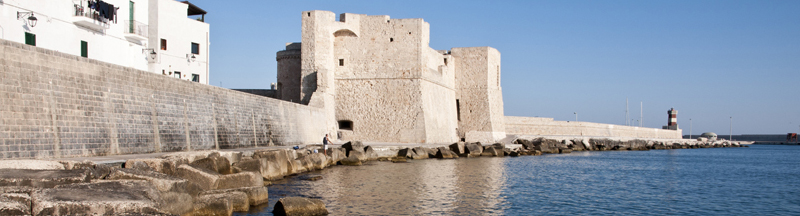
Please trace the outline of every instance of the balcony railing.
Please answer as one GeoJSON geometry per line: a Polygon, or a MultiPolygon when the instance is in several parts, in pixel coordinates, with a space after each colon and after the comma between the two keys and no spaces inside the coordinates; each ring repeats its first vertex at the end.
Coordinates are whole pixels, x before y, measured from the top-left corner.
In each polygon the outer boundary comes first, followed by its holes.
{"type": "Polygon", "coordinates": [[[115,22],[111,19],[107,18],[100,14],[100,11],[90,7],[79,4],[74,4],[73,15],[76,18],[75,23],[81,25],[91,28],[96,29],[109,29],[110,23],[115,22]]]}
{"type": "Polygon", "coordinates": [[[125,32],[123,33],[137,35],[147,39],[148,36],[148,25],[145,24],[137,21],[131,20],[126,20],[125,23],[125,32]]]}

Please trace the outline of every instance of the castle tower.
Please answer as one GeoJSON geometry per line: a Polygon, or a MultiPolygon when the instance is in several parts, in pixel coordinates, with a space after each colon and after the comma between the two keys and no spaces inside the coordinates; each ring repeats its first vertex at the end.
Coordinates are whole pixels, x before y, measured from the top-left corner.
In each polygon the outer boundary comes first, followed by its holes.
{"type": "Polygon", "coordinates": [[[677,130],[678,130],[677,117],[677,110],[674,110],[674,108],[672,108],[667,112],[668,114],[668,125],[662,127],[662,129],[677,130]]]}

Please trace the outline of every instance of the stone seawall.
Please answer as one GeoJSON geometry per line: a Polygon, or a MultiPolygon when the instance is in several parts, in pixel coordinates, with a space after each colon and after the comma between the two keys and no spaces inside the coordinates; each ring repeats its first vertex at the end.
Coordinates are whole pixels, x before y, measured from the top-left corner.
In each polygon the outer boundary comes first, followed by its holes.
{"type": "Polygon", "coordinates": [[[668,130],[652,128],[638,127],[597,123],[587,122],[561,121],[555,121],[551,118],[527,117],[505,116],[506,134],[511,135],[528,135],[535,136],[539,135],[558,136],[584,136],[607,137],[624,137],[654,139],[681,139],[682,130],[668,130]]]}
{"type": "Polygon", "coordinates": [[[0,40],[0,158],[49,158],[130,154],[192,150],[223,149],[277,145],[291,145],[317,142],[325,133],[324,125],[325,115],[321,109],[178,79],[13,42],[0,40]]]}

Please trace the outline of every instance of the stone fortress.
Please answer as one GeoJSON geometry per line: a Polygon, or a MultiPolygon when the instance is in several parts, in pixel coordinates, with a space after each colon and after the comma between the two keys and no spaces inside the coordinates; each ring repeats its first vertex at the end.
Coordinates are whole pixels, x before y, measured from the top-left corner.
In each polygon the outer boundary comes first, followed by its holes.
{"type": "Polygon", "coordinates": [[[509,132],[527,135],[621,136],[645,138],[680,138],[680,130],[665,130],[590,123],[553,121],[545,118],[513,117],[504,117],[501,81],[501,56],[499,51],[490,47],[470,47],[447,50],[435,50],[429,47],[430,25],[422,19],[392,19],[384,14],[376,16],[346,13],[340,14],[338,20],[332,11],[307,11],[302,13],[302,38],[300,43],[288,43],[285,50],[277,52],[278,69],[276,98],[322,108],[327,115],[327,131],[333,131],[341,140],[359,140],[385,142],[418,143],[450,143],[458,141],[493,143],[505,138],[509,132]]]}
{"type": "Polygon", "coordinates": [[[337,22],[335,13],[324,11],[302,11],[302,43],[291,43],[277,53],[278,69],[278,86],[273,98],[176,79],[145,71],[6,40],[0,40],[0,149],[0,158],[63,158],[219,149],[252,148],[316,144],[327,134],[344,141],[356,140],[364,142],[446,144],[460,141],[488,143],[513,141],[515,137],[537,136],[588,137],[615,137],[633,139],[681,139],[681,131],[584,122],[567,122],[544,118],[505,116],[503,112],[500,53],[491,47],[453,48],[447,52],[429,48],[429,24],[420,19],[391,19],[387,16],[372,16],[343,13],[337,22]]]}

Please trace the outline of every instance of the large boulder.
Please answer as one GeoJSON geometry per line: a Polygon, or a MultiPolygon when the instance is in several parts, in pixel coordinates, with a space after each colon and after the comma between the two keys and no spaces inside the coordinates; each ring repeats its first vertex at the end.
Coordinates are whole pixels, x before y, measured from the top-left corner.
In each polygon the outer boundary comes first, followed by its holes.
{"type": "Polygon", "coordinates": [[[366,160],[371,161],[373,161],[378,160],[378,155],[371,146],[366,146],[364,149],[366,160]]]}
{"type": "Polygon", "coordinates": [[[342,145],[342,149],[343,147],[345,149],[348,156],[349,157],[351,153],[349,152],[354,151],[358,151],[363,153],[364,151],[364,146],[362,142],[360,141],[350,141],[342,145]]]}
{"type": "Polygon", "coordinates": [[[63,164],[59,162],[55,161],[40,160],[24,159],[18,160],[3,160],[0,164],[0,172],[6,172],[1,169],[9,169],[42,170],[64,170],[65,168],[63,164]]]}
{"type": "Polygon", "coordinates": [[[31,215],[31,208],[30,203],[26,204],[24,202],[20,202],[16,200],[10,199],[4,196],[0,196],[0,215],[31,215]]]}
{"type": "Polygon", "coordinates": [[[536,150],[540,151],[544,153],[559,153],[559,146],[563,145],[563,143],[559,140],[549,139],[543,138],[539,138],[537,139],[532,141],[534,145],[534,150],[536,150]]]}
{"type": "Polygon", "coordinates": [[[403,148],[398,151],[397,157],[413,158],[414,153],[412,149],[410,148],[403,148]]]}
{"type": "Polygon", "coordinates": [[[161,173],[153,171],[140,170],[123,168],[124,169],[118,169],[109,175],[107,179],[110,180],[145,180],[149,182],[156,187],[159,191],[164,192],[174,192],[185,193],[188,182],[186,179],[179,178],[161,173]]]}
{"type": "Polygon", "coordinates": [[[268,203],[268,192],[267,187],[260,186],[258,187],[246,187],[230,189],[216,190],[205,191],[199,194],[201,195],[216,194],[223,194],[231,192],[242,192],[246,194],[248,199],[248,203],[252,206],[257,206],[263,204],[268,203]]]}
{"type": "Polygon", "coordinates": [[[497,149],[491,146],[485,146],[485,147],[481,155],[482,156],[495,156],[493,157],[502,156],[500,157],[504,156],[504,152],[497,149]]]}
{"type": "Polygon", "coordinates": [[[0,171],[0,186],[24,186],[42,188],[51,188],[60,185],[89,182],[91,179],[91,171],[82,169],[74,170],[36,170],[14,169],[4,169],[0,171]]]}
{"type": "Polygon", "coordinates": [[[465,154],[471,157],[476,157],[481,156],[481,155],[483,151],[483,147],[478,143],[469,143],[465,144],[465,154]]]}
{"type": "MultiPolygon", "coordinates": [[[[228,201],[232,207],[231,211],[240,211],[238,212],[248,211],[250,206],[248,195],[244,192],[236,190],[213,190],[211,191],[206,191],[200,194],[197,199],[202,200],[209,198],[211,198],[228,201]]],[[[197,209],[203,209],[202,207],[197,209]]],[[[197,215],[197,212],[193,213],[197,215]]]]}
{"type": "Polygon", "coordinates": [[[364,162],[362,161],[367,161],[368,158],[366,154],[362,149],[362,151],[358,151],[354,150],[355,151],[349,151],[348,155],[348,159],[350,157],[354,157],[358,159],[358,160],[364,162]]]}
{"type": "Polygon", "coordinates": [[[342,165],[353,166],[358,166],[362,165],[362,164],[361,160],[354,155],[352,155],[348,157],[339,161],[342,165]]]}
{"type": "Polygon", "coordinates": [[[523,145],[523,148],[527,150],[534,150],[535,146],[531,140],[522,139],[518,139],[514,141],[514,143],[523,145]]]}
{"type": "Polygon", "coordinates": [[[465,147],[465,143],[463,142],[457,142],[448,146],[451,151],[458,155],[465,155],[466,153],[465,147]]]}
{"type": "Polygon", "coordinates": [[[130,159],[125,162],[124,168],[139,169],[145,169],[152,170],[170,175],[174,175],[178,165],[188,164],[188,160],[170,160],[159,158],[144,158],[142,159],[130,159]]]}
{"type": "Polygon", "coordinates": [[[126,180],[120,181],[116,180],[114,181],[100,181],[92,183],[86,183],[63,185],[50,189],[44,189],[32,192],[31,197],[34,203],[32,211],[32,215],[109,215],[132,214],[165,214],[159,210],[159,203],[162,202],[157,189],[146,181],[138,180],[126,180]]]}
{"type": "Polygon", "coordinates": [[[305,170],[309,171],[318,170],[324,169],[328,165],[328,161],[326,156],[322,153],[313,153],[308,155],[301,158],[296,159],[302,162],[301,163],[305,170]]]}
{"type": "Polygon", "coordinates": [[[224,175],[220,175],[218,180],[217,187],[212,189],[226,189],[246,187],[251,187],[264,186],[263,178],[259,173],[253,172],[243,172],[239,173],[224,175]]]}
{"type": "Polygon", "coordinates": [[[196,160],[190,163],[191,166],[208,169],[208,170],[212,170],[221,174],[229,174],[233,173],[231,169],[231,164],[229,160],[225,157],[219,156],[213,156],[205,158],[196,160]]]}
{"type": "Polygon", "coordinates": [[[260,158],[256,159],[243,159],[236,163],[232,164],[231,168],[240,172],[255,172],[260,174],[265,179],[270,179],[274,176],[280,176],[280,173],[270,173],[270,167],[268,163],[266,158],[260,158]]]}
{"type": "Polygon", "coordinates": [[[306,216],[327,215],[328,213],[324,203],[320,199],[315,199],[299,197],[287,197],[285,198],[281,198],[275,205],[273,209],[273,214],[280,216],[286,215],[287,216],[306,216]]]}
{"type": "Polygon", "coordinates": [[[214,171],[206,169],[193,167],[185,164],[178,167],[176,171],[176,175],[181,178],[185,179],[192,183],[196,184],[204,190],[210,190],[217,189],[219,182],[220,175],[214,171]]]}
{"type": "Polygon", "coordinates": [[[454,159],[458,158],[458,155],[447,147],[438,147],[437,150],[435,157],[441,159],[454,159]]]}
{"type": "Polygon", "coordinates": [[[208,194],[200,196],[194,199],[192,211],[183,216],[194,216],[217,215],[232,215],[233,211],[233,203],[224,195],[226,194],[217,193],[215,194],[208,194]]]}
{"type": "MultiPolygon", "coordinates": [[[[430,157],[430,153],[429,148],[421,147],[416,147],[411,150],[413,150],[412,159],[426,159],[430,157]]],[[[435,157],[435,152],[434,155],[435,157]]]]}
{"type": "Polygon", "coordinates": [[[281,179],[287,175],[293,174],[296,169],[294,166],[294,157],[291,157],[295,154],[290,154],[291,150],[262,150],[254,152],[253,159],[265,158],[267,166],[265,173],[262,168],[262,175],[265,179],[270,180],[274,180],[281,179]]]}

